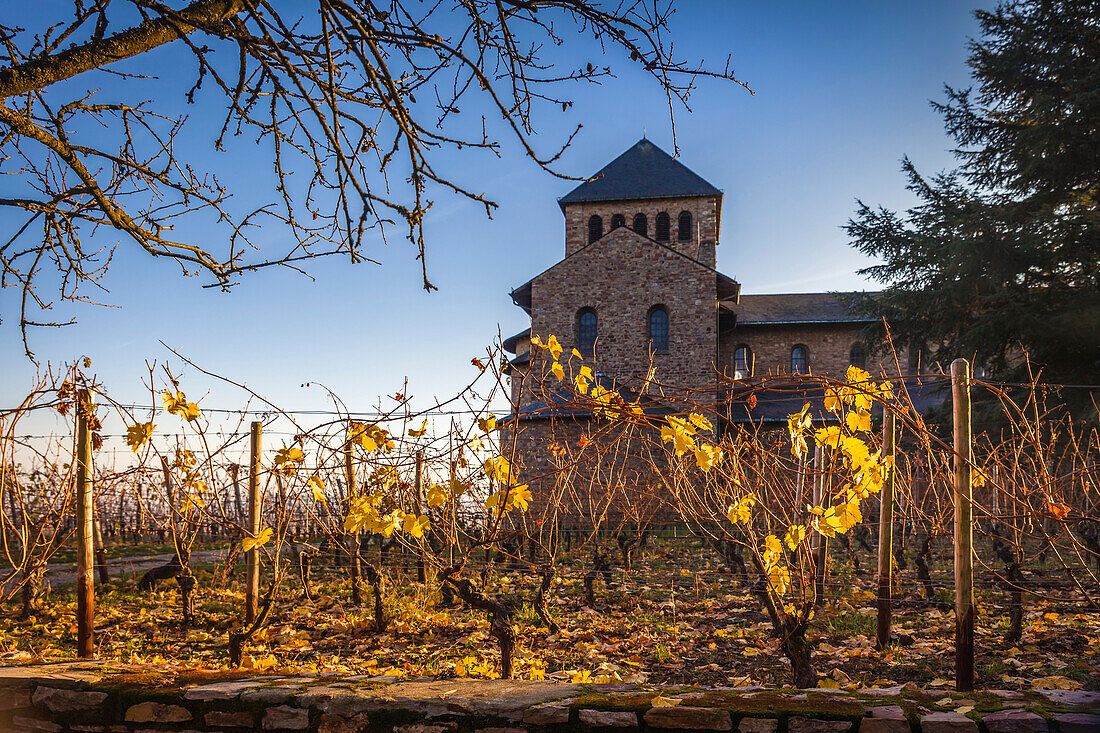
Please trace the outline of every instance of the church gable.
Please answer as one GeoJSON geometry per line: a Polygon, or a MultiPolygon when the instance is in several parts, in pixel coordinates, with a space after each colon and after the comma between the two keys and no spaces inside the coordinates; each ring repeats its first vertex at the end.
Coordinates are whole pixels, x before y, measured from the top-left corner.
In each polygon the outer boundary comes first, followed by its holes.
{"type": "MultiPolygon", "coordinates": [[[[541,336],[556,335],[568,352],[573,347],[585,351],[580,319],[584,313],[594,314],[597,338],[594,357],[588,360],[596,371],[620,379],[643,377],[649,364],[651,348],[651,318],[661,337],[664,319],[653,311],[662,309],[667,316],[667,346],[658,338],[657,344],[666,348],[653,355],[659,378],[685,385],[705,385],[713,373],[717,345],[716,324],[716,271],[664,245],[621,226],[536,277],[529,285],[533,333],[541,336]]],[[[588,315],[585,328],[589,328],[592,318],[588,315]]]]}

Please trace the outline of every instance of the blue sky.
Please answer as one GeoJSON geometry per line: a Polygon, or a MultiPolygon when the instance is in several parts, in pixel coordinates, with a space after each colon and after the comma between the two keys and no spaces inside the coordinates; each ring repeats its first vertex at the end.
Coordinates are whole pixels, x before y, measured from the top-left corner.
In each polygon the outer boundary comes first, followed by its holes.
{"type": "MultiPolygon", "coordinates": [[[[445,154],[439,165],[501,204],[491,221],[477,205],[441,194],[426,221],[429,273],[439,292],[424,293],[411,247],[396,236],[366,252],[383,263],[356,265],[335,258],[309,267],[315,281],[285,270],[249,275],[229,293],[203,288],[201,278],[181,278],[173,266],[120,247],[101,300],[116,307],[72,309],[80,325],[32,333],[32,346],[44,364],[90,355],[100,381],[121,401],[148,401],[141,384],[147,358],[179,365],[189,395],[204,395],[207,406],[240,407],[243,398],[186,369],[160,344],[161,340],[212,371],[243,382],[287,408],[325,408],[322,390],[299,385],[321,382],[358,409],[369,410],[381,395],[407,388],[422,403],[452,393],[472,377],[469,361],[494,339],[526,328],[525,313],[511,304],[507,292],[563,257],[563,219],[555,200],[576,185],[541,172],[506,138],[501,158],[470,151],[445,154]]],[[[911,203],[898,164],[906,154],[928,173],[951,165],[950,142],[928,100],[942,98],[943,83],[968,86],[966,42],[978,29],[971,10],[991,3],[800,2],[760,3],[681,1],[671,29],[679,54],[721,66],[730,53],[735,72],[756,91],[753,97],[736,85],[703,80],[676,122],[682,162],[725,192],[718,268],[741,282],[745,293],[796,292],[874,288],[854,273],[869,262],[850,248],[840,227],[855,210],[855,198],[897,209],[911,203]]],[[[570,175],[590,175],[643,136],[672,153],[672,137],[665,100],[656,86],[618,53],[602,59],[585,56],[589,45],[563,48],[559,60],[576,66],[591,58],[619,74],[600,86],[577,87],[569,113],[550,113],[536,120],[542,151],[554,149],[578,122],[585,126],[559,167],[570,175]]],[[[35,370],[22,354],[14,292],[0,293],[0,406],[20,401],[35,370]]],[[[205,101],[189,111],[204,127],[194,137],[199,162],[207,158],[219,107],[205,101]]],[[[188,66],[173,67],[173,51],[153,53],[141,63],[188,80],[188,66]]],[[[246,163],[232,173],[245,183],[255,172],[246,163]]],[[[110,246],[119,238],[101,231],[96,242],[110,246]]],[[[16,220],[4,214],[0,228],[13,232],[16,220]]],[[[270,228],[259,235],[277,241],[281,233],[270,228]]]]}

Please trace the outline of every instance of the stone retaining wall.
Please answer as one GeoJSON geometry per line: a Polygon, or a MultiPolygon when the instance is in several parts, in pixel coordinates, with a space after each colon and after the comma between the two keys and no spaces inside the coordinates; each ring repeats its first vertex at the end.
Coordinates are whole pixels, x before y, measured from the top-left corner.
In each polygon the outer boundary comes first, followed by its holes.
{"type": "Polygon", "coordinates": [[[414,679],[357,676],[338,678],[274,675],[240,678],[240,673],[206,672],[146,666],[135,667],[91,662],[0,667],[0,731],[19,733],[243,733],[250,731],[297,733],[560,733],[573,730],[609,733],[708,731],[751,733],[949,733],[1079,733],[1100,731],[1100,693],[1060,691],[1023,692],[993,691],[963,695],[949,691],[896,688],[856,690],[771,690],[760,688],[708,689],[642,685],[596,685],[547,682],[455,679],[414,679]]]}

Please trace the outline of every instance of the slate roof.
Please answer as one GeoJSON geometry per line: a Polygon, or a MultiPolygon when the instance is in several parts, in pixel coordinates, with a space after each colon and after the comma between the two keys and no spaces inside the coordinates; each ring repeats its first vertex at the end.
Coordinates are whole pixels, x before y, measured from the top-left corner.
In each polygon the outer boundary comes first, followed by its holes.
{"type": "MultiPolygon", "coordinates": [[[[810,413],[816,423],[837,423],[838,417],[824,408],[824,386],[806,382],[798,378],[780,376],[738,382],[727,392],[730,424],[755,424],[763,426],[785,424],[789,415],[799,412],[806,403],[810,403],[810,413]]],[[[894,381],[894,390],[899,393],[904,390],[917,413],[923,415],[942,404],[949,396],[950,382],[947,378],[925,377],[907,377],[899,383],[894,381]]],[[[881,406],[872,406],[872,414],[881,415],[881,406]]]]}
{"type": "Polygon", "coordinates": [[[841,300],[841,296],[850,295],[855,293],[825,293],[770,294],[766,295],[742,295],[738,304],[729,306],[729,310],[736,313],[736,326],[830,323],[869,323],[878,320],[855,313],[841,300]]]}
{"type": "Polygon", "coordinates": [[[530,327],[504,340],[502,344],[503,348],[507,351],[514,354],[517,353],[518,344],[525,339],[529,339],[531,335],[531,330],[530,327]]]}
{"type": "Polygon", "coordinates": [[[695,196],[721,196],[722,192],[648,140],[644,138],[602,169],[590,180],[581,184],[558,201],[563,210],[566,204],[581,202],[695,196]]]}

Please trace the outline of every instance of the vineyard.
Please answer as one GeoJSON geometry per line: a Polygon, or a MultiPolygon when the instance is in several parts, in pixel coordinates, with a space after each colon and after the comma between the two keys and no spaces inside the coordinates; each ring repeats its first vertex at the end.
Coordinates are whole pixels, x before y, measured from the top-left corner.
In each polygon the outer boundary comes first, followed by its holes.
{"type": "Polygon", "coordinates": [[[87,657],[188,668],[607,682],[862,688],[907,684],[923,688],[1100,689],[1100,610],[1097,434],[1061,416],[1054,392],[1041,385],[996,385],[971,379],[964,363],[924,379],[944,385],[948,425],[924,421],[907,396],[907,384],[851,368],[844,380],[799,376],[798,389],[823,393],[823,414],[807,405],[779,426],[732,425],[714,398],[658,383],[610,385],[562,351],[554,338],[537,343],[540,378],[510,393],[496,353],[472,363],[470,387],[421,411],[406,394],[388,396],[373,413],[351,412],[334,395],[329,412],[286,412],[238,384],[189,366],[190,376],[149,368],[146,405],[117,403],[84,363],[40,378],[21,406],[3,412],[0,664],[87,657]],[[506,402],[509,393],[535,395],[555,436],[534,458],[530,412],[506,402]],[[187,381],[202,377],[233,386],[242,398],[235,408],[192,399],[187,381]],[[56,430],[28,432],[26,425],[60,425],[56,430]],[[971,398],[987,426],[971,420],[971,398]]]}

